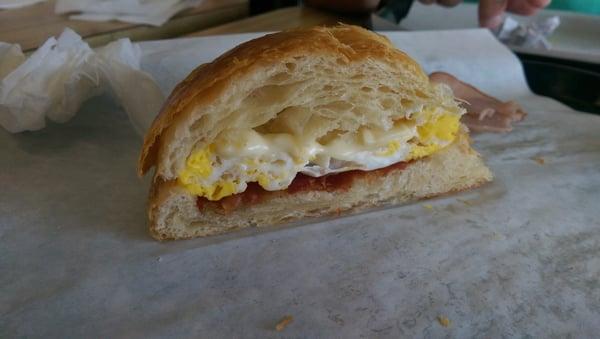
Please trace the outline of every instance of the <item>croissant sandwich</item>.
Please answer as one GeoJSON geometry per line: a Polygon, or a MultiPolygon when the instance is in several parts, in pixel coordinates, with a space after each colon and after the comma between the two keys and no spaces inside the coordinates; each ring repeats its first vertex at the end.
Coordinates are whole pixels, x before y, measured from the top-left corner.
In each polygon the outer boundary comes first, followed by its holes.
{"type": "Polygon", "coordinates": [[[475,187],[491,179],[492,175],[476,151],[471,148],[467,129],[459,122],[464,109],[460,107],[448,87],[431,83],[418,64],[407,55],[395,48],[386,38],[355,26],[339,25],[331,28],[320,27],[275,33],[241,44],[210,63],[201,65],[176,87],[146,135],[139,162],[140,176],[156,166],[148,209],[151,235],[160,240],[215,235],[251,226],[268,226],[306,218],[359,210],[380,205],[406,202],[475,187]]]}

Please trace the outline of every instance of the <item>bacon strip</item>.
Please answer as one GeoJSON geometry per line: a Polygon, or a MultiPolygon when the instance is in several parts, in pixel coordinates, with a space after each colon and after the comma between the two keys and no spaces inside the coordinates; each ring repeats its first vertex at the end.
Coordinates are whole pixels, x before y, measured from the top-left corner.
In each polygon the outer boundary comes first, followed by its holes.
{"type": "Polygon", "coordinates": [[[463,82],[450,74],[443,72],[435,72],[429,75],[430,81],[436,83],[443,83],[447,85],[452,89],[455,96],[465,102],[463,106],[467,109],[467,114],[463,115],[461,121],[468,126],[470,130],[478,132],[510,132],[512,129],[512,123],[522,121],[526,114],[522,109],[519,104],[513,101],[503,102],[482,92],[471,85],[463,82]]]}
{"type": "Polygon", "coordinates": [[[351,188],[354,180],[360,177],[371,176],[380,176],[385,175],[392,171],[401,170],[405,169],[410,162],[399,162],[386,167],[374,170],[368,171],[355,170],[326,175],[319,177],[313,177],[298,173],[288,188],[281,191],[268,191],[264,189],[255,182],[250,182],[244,192],[225,197],[218,201],[210,201],[203,197],[197,197],[196,204],[200,212],[206,208],[211,208],[219,212],[227,214],[232,212],[241,206],[246,206],[258,203],[268,196],[275,194],[294,194],[305,191],[345,191],[351,188]]]}

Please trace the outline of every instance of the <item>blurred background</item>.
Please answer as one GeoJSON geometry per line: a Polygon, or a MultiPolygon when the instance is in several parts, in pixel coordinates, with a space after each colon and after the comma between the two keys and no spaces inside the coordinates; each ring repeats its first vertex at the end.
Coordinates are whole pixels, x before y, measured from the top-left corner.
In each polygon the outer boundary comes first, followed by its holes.
{"type": "Polygon", "coordinates": [[[72,29],[92,47],[101,46],[123,37],[136,41],[250,32],[265,32],[314,25],[329,25],[343,22],[381,31],[398,30],[436,30],[486,27],[517,54],[521,59],[531,88],[536,93],[553,97],[576,109],[600,113],[600,96],[597,84],[600,80],[600,0],[480,0],[414,0],[222,0],[0,0],[0,42],[20,45],[25,54],[34,51],[50,37],[57,36],[67,27],[72,29]]]}

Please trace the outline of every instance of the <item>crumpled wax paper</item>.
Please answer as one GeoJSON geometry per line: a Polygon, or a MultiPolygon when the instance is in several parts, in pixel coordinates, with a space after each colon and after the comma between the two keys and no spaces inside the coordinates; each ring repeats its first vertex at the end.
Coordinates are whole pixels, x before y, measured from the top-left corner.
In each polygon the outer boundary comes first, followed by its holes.
{"type": "Polygon", "coordinates": [[[500,26],[496,31],[496,34],[499,40],[509,45],[530,48],[551,49],[551,44],[548,39],[560,24],[560,16],[538,17],[526,23],[520,23],[510,16],[506,16],[500,26]]]}
{"type": "Polygon", "coordinates": [[[93,21],[105,21],[116,20],[124,22],[144,24],[159,26],[168,21],[172,16],[185,9],[198,6],[203,0],[100,0],[57,0],[55,10],[56,14],[62,14],[76,12],[80,14],[73,14],[68,17],[71,19],[93,21]]]}
{"type": "MultiPolygon", "coordinates": [[[[122,105],[135,122],[136,116],[156,113],[164,99],[154,80],[140,69],[141,52],[138,46],[124,38],[96,50],[91,49],[74,31],[67,29],[57,38],[50,38],[30,56],[26,59],[18,45],[0,44],[0,125],[10,132],[16,132],[37,130],[46,127],[46,118],[56,122],[66,122],[74,116],[84,101],[102,93],[111,93],[122,105]]],[[[142,132],[147,126],[134,126],[142,132]]]]}

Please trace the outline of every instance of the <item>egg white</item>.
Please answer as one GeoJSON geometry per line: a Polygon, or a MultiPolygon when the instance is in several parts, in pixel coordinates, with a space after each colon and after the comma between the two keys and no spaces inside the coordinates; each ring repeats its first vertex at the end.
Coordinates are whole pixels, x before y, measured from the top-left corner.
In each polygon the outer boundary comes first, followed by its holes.
{"type": "Polygon", "coordinates": [[[353,170],[369,171],[389,166],[395,163],[425,156],[434,152],[450,143],[458,127],[458,116],[447,118],[438,116],[407,121],[402,121],[388,130],[364,127],[354,132],[338,132],[328,139],[320,141],[314,138],[283,133],[270,133],[262,134],[254,130],[229,130],[221,133],[210,146],[193,152],[187,160],[186,167],[179,175],[179,182],[192,193],[213,200],[218,200],[226,196],[246,191],[248,182],[257,182],[263,189],[271,191],[286,189],[298,173],[316,177],[353,170]],[[423,135],[427,138],[426,143],[418,142],[423,135]]]}

